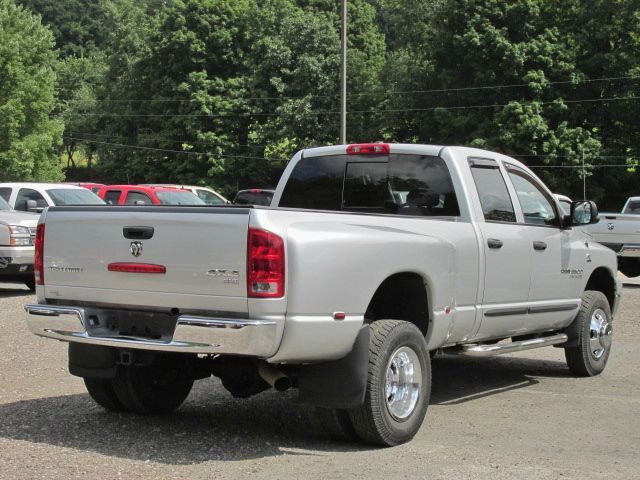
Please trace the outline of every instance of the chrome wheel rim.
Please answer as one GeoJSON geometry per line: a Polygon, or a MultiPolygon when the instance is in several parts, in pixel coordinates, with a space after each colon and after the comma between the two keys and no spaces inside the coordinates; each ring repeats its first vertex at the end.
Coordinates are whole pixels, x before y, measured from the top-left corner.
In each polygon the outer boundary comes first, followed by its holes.
{"type": "Polygon", "coordinates": [[[612,344],[612,328],[611,324],[608,320],[606,313],[601,309],[596,309],[593,313],[590,320],[590,333],[589,337],[590,350],[592,357],[596,360],[600,360],[612,344]]]}
{"type": "Polygon", "coordinates": [[[387,410],[393,418],[399,421],[407,419],[414,411],[420,397],[420,391],[422,387],[422,376],[421,365],[417,354],[410,347],[404,346],[394,352],[387,366],[385,388],[385,394],[387,410]]]}

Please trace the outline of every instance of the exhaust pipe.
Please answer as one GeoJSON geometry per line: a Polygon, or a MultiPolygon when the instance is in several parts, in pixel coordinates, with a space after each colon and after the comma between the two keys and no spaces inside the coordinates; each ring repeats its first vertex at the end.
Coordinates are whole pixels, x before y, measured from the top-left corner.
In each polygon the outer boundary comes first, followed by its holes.
{"type": "Polygon", "coordinates": [[[264,362],[261,362],[258,367],[258,372],[261,378],[278,391],[284,391],[289,389],[292,385],[291,379],[279,370],[273,366],[264,362]]]}

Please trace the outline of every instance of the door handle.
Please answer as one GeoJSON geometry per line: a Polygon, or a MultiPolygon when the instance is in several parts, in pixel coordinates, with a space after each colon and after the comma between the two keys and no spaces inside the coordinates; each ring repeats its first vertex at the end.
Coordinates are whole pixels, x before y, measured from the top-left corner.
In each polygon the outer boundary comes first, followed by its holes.
{"type": "Polygon", "coordinates": [[[544,242],[540,241],[534,241],[533,244],[533,248],[538,251],[542,251],[546,250],[547,246],[548,245],[544,242]]]}
{"type": "Polygon", "coordinates": [[[489,248],[494,249],[499,249],[503,246],[503,242],[501,240],[497,239],[490,238],[487,242],[489,248]]]}

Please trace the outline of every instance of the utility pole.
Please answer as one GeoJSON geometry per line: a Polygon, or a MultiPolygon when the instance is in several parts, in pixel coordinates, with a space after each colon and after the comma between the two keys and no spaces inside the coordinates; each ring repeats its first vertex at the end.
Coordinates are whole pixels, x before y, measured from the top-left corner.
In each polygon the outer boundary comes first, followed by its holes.
{"type": "Polygon", "coordinates": [[[586,200],[586,170],[585,166],[584,149],[582,152],[582,162],[583,182],[583,200],[586,200]]]}
{"type": "Polygon", "coordinates": [[[347,101],[347,0],[341,0],[341,48],[342,52],[341,59],[341,104],[340,127],[340,144],[346,144],[347,101]]]}

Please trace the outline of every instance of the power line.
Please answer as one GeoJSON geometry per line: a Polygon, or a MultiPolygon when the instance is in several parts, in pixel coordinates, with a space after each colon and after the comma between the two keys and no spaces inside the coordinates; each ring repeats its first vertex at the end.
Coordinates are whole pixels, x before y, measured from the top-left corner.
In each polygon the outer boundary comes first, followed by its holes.
{"type": "MultiPolygon", "coordinates": [[[[308,111],[306,112],[257,113],[235,113],[223,112],[215,114],[130,114],[108,113],[72,113],[67,115],[74,116],[128,118],[219,118],[232,117],[277,117],[299,115],[339,115],[340,111],[308,111]]],[[[473,109],[502,108],[510,106],[511,102],[507,104],[469,105],[457,106],[440,106],[424,108],[397,109],[375,110],[355,110],[347,112],[350,114],[382,114],[412,112],[422,112],[440,110],[462,110],[473,109]]],[[[626,97],[616,97],[589,99],[582,99],[570,100],[560,99],[552,101],[532,101],[520,102],[513,100],[521,105],[548,105],[562,103],[568,104],[610,102],[615,101],[628,101],[640,99],[640,96],[628,96],[626,97]]]]}
{"type": "MultiPolygon", "coordinates": [[[[375,96],[396,95],[409,95],[427,93],[440,93],[485,90],[529,87],[531,83],[519,83],[517,84],[487,85],[471,87],[460,87],[418,90],[408,90],[384,92],[373,92],[349,93],[349,97],[375,96]]],[[[106,98],[100,99],[97,101],[117,103],[145,102],[158,103],[178,103],[203,102],[199,99],[178,99],[172,98],[160,97],[155,99],[116,99],[106,98]]],[[[582,79],[551,81],[545,82],[546,85],[579,84],[610,81],[633,80],[640,79],[640,76],[620,76],[616,77],[604,77],[589,79],[582,79]]],[[[247,97],[229,98],[232,100],[288,100],[322,98],[339,98],[340,94],[332,94],[330,95],[281,96],[247,97]]],[[[59,90],[73,90],[71,89],[59,88],[59,90]]]]}
{"type": "MultiPolygon", "coordinates": [[[[228,158],[241,159],[267,160],[268,161],[280,161],[281,159],[270,158],[264,157],[222,154],[202,152],[188,151],[168,149],[125,144],[110,142],[106,142],[88,139],[79,139],[91,143],[111,146],[124,148],[128,148],[140,150],[168,153],[176,153],[192,155],[211,155],[228,158]]],[[[62,136],[64,138],[69,139],[73,139],[73,137],[62,136]]]]}
{"type": "MultiPolygon", "coordinates": [[[[163,142],[168,142],[178,144],[198,144],[214,146],[229,147],[261,148],[266,148],[266,145],[252,144],[238,144],[231,142],[226,144],[199,140],[176,140],[162,139],[163,142]]],[[[79,135],[99,138],[118,139],[136,140],[145,135],[137,136],[109,135],[103,134],[98,134],[86,132],[70,132],[65,132],[69,137],[70,139],[83,140],[88,140],[77,136],[79,135]]]]}

